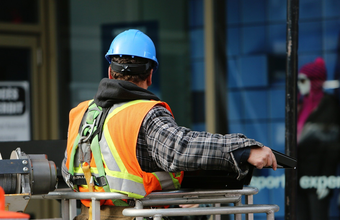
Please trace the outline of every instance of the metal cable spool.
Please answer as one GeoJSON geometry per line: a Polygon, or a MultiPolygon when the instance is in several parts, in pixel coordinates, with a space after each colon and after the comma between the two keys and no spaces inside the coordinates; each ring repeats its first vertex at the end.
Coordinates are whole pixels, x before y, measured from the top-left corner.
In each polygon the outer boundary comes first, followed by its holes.
{"type": "Polygon", "coordinates": [[[17,174],[0,174],[0,185],[4,190],[6,194],[14,194],[16,193],[17,183],[17,174]]]}
{"type": "Polygon", "coordinates": [[[30,160],[31,160],[32,170],[31,174],[32,190],[32,194],[44,194],[54,190],[56,185],[57,179],[57,172],[55,163],[53,161],[49,161],[47,160],[47,156],[43,154],[35,155],[29,154],[27,155],[30,160]]]}
{"type": "MultiPolygon", "coordinates": [[[[12,194],[16,193],[17,183],[17,174],[0,174],[0,186],[2,187],[6,194],[12,194]]],[[[0,153],[0,160],[2,160],[2,157],[0,153]]]]}
{"type": "Polygon", "coordinates": [[[20,164],[23,168],[20,167],[20,172],[8,173],[0,173],[0,185],[4,190],[6,194],[19,194],[23,193],[36,194],[45,194],[52,191],[56,188],[57,180],[57,169],[55,163],[52,161],[48,161],[47,155],[43,154],[27,154],[27,155],[18,148],[12,152],[10,158],[12,160],[20,159],[23,162],[20,164]]]}

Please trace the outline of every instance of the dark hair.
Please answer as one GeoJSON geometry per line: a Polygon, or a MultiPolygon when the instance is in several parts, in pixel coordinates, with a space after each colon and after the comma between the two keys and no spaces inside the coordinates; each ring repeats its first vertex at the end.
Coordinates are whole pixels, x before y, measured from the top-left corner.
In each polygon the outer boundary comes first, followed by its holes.
{"type": "MultiPolygon", "coordinates": [[[[151,65],[149,69],[144,73],[136,75],[129,75],[116,72],[111,69],[110,74],[113,79],[117,79],[121,80],[130,81],[136,83],[138,83],[147,79],[148,75],[149,76],[154,65],[151,65]]],[[[112,62],[112,61],[121,64],[144,64],[148,62],[153,62],[148,59],[137,57],[132,58],[131,56],[111,56],[111,64],[112,62]]]]}

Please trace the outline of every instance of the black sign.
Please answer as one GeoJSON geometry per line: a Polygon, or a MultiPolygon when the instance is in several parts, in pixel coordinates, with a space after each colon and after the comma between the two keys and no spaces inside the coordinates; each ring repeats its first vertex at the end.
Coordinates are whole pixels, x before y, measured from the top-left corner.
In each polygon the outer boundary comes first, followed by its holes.
{"type": "Polygon", "coordinates": [[[25,105],[25,90],[23,87],[17,86],[0,86],[0,116],[23,115],[25,111],[26,106],[25,105]]]}

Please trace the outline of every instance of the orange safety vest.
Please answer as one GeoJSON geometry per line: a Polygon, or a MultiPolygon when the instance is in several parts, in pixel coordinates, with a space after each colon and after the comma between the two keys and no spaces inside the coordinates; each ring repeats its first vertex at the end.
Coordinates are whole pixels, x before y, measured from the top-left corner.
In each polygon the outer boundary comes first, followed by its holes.
{"type": "MultiPolygon", "coordinates": [[[[90,169],[93,177],[99,177],[101,170],[97,169],[98,162],[92,158],[101,158],[102,166],[104,170],[106,181],[109,187],[110,192],[116,192],[123,193],[133,198],[142,198],[155,191],[179,189],[183,178],[183,172],[173,173],[164,172],[164,171],[151,173],[143,171],[138,162],[136,155],[136,148],[139,131],[146,114],[156,105],[162,105],[171,112],[170,107],[164,102],[159,101],[137,100],[112,106],[106,117],[102,130],[102,136],[99,141],[100,155],[94,155],[96,151],[92,150],[91,154],[90,169]]],[[[69,119],[69,130],[67,144],[67,157],[66,166],[72,176],[75,177],[84,175],[76,155],[77,142],[83,117],[92,102],[91,100],[81,103],[70,112],[69,119]]],[[[87,185],[73,187],[81,192],[89,191],[87,185]]],[[[95,186],[95,192],[101,192],[108,191],[100,186],[95,186]]],[[[101,204],[112,205],[112,201],[101,201],[101,204]]],[[[84,205],[89,206],[90,202],[82,200],[84,205]]]]}

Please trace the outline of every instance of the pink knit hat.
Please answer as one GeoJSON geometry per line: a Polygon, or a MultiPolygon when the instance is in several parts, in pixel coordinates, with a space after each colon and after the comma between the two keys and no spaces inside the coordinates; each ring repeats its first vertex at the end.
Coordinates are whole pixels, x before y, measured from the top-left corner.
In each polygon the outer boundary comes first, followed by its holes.
{"type": "Polygon", "coordinates": [[[306,75],[311,81],[315,80],[320,81],[325,81],[327,73],[326,72],[326,68],[324,60],[322,58],[318,57],[319,58],[316,58],[314,62],[308,63],[301,67],[299,71],[299,73],[302,73],[306,75]]]}

